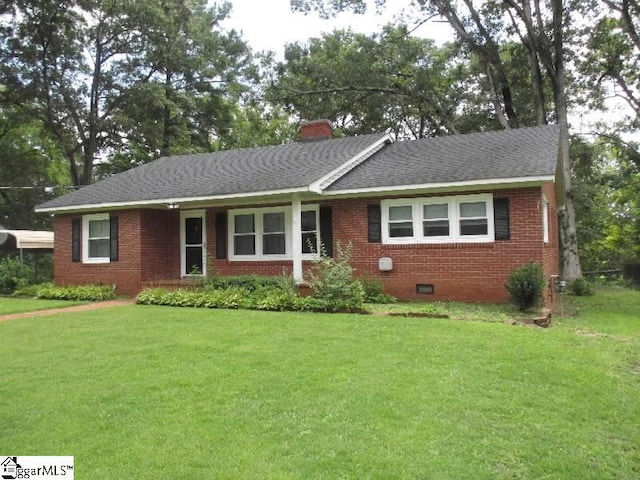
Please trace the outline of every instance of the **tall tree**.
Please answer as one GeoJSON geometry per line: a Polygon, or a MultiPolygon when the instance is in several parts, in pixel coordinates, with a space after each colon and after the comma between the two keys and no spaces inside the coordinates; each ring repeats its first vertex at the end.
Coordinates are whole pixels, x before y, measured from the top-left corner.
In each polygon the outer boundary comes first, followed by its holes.
{"type": "MultiPolygon", "coordinates": [[[[554,119],[560,126],[561,135],[560,139],[565,207],[561,212],[561,234],[563,273],[566,278],[573,279],[582,275],[577,245],[576,224],[569,144],[568,101],[565,81],[567,57],[566,39],[571,22],[570,11],[564,0],[533,0],[494,0],[477,4],[470,0],[416,0],[426,16],[438,14],[444,17],[453,28],[459,41],[486,66],[486,75],[491,85],[497,114],[504,128],[519,126],[518,112],[513,103],[513,82],[508,76],[504,61],[504,45],[519,40],[529,53],[530,83],[535,104],[536,123],[545,123],[549,120],[545,110],[545,77],[551,87],[554,109],[554,119]],[[500,112],[505,112],[502,118],[500,112]]],[[[357,12],[366,7],[365,0],[291,0],[292,8],[304,11],[315,9],[325,14],[342,9],[351,9],[357,12]]]]}
{"type": "Polygon", "coordinates": [[[452,47],[438,47],[428,40],[409,37],[405,26],[386,26],[381,33],[369,36],[348,31],[338,31],[301,43],[286,45],[285,60],[277,65],[267,92],[267,98],[303,118],[331,118],[343,134],[358,134],[387,129],[402,137],[419,138],[466,131],[473,128],[470,120],[479,107],[475,104],[474,91],[464,79],[470,76],[468,67],[452,60],[452,47]],[[459,115],[462,110],[468,112],[467,116],[459,115]]]}
{"type": "Polygon", "coordinates": [[[50,229],[50,219],[48,215],[36,214],[33,210],[36,205],[50,198],[56,193],[68,191],[69,180],[64,167],[64,162],[52,142],[48,140],[39,122],[23,118],[16,111],[0,109],[0,225],[6,228],[21,229],[50,229]]]}
{"type": "Polygon", "coordinates": [[[205,0],[184,3],[171,0],[140,4],[138,14],[145,19],[140,51],[118,62],[117,68],[129,81],[121,96],[117,98],[117,118],[123,128],[117,149],[119,160],[127,159],[135,164],[166,155],[210,151],[215,143],[227,134],[232,125],[235,106],[247,89],[245,82],[256,76],[250,49],[235,31],[222,32],[219,23],[229,15],[230,3],[224,3],[219,7],[208,7],[205,0]]]}
{"type": "Polygon", "coordinates": [[[224,119],[228,92],[236,81],[236,68],[247,58],[247,48],[234,32],[221,33],[219,20],[229,13],[229,4],[208,8],[203,0],[184,2],[177,0],[130,2],[123,0],[12,0],[0,9],[0,85],[7,87],[0,91],[0,103],[19,108],[24,113],[39,120],[67,160],[70,176],[75,186],[90,183],[95,177],[95,166],[102,163],[116,149],[127,145],[145,159],[173,149],[178,143],[190,146],[195,137],[202,146],[215,134],[209,118],[224,119]],[[160,134],[150,126],[159,119],[160,134]]]}

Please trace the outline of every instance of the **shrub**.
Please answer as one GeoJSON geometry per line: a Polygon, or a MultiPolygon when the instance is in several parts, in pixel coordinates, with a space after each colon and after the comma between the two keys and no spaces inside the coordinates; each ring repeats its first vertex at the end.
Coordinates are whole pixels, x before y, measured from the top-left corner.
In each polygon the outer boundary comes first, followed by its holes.
{"type": "Polygon", "coordinates": [[[378,280],[359,279],[364,289],[365,301],[367,303],[377,303],[379,304],[394,303],[397,301],[396,297],[384,293],[383,286],[382,282],[378,280]]]}
{"type": "Polygon", "coordinates": [[[578,278],[573,280],[568,283],[568,293],[575,296],[591,296],[595,293],[592,285],[589,281],[584,278],[578,278]]]}
{"type": "Polygon", "coordinates": [[[19,259],[14,257],[5,257],[0,259],[0,293],[5,294],[13,293],[15,290],[25,286],[33,282],[33,269],[19,259]]]}
{"type": "Polygon", "coordinates": [[[216,308],[220,308],[235,309],[246,306],[247,291],[236,287],[216,290],[210,289],[185,289],[169,290],[162,288],[146,289],[139,293],[136,298],[137,304],[183,307],[216,308]]]}
{"type": "Polygon", "coordinates": [[[511,296],[512,303],[516,305],[519,310],[525,311],[539,304],[542,299],[543,294],[546,284],[542,267],[538,262],[532,262],[512,270],[506,283],[505,287],[511,296]]]}
{"type": "Polygon", "coordinates": [[[67,287],[58,286],[48,283],[20,289],[15,292],[15,296],[28,296],[42,299],[86,301],[96,301],[109,300],[115,298],[115,294],[112,288],[108,286],[92,285],[71,286],[67,287]]]}
{"type": "Polygon", "coordinates": [[[287,276],[269,276],[247,275],[240,275],[236,276],[216,276],[208,277],[205,281],[205,288],[215,290],[236,287],[244,289],[250,292],[267,288],[281,287],[283,281],[286,281],[287,276]]]}
{"type": "Polygon", "coordinates": [[[313,297],[318,300],[322,310],[334,312],[341,311],[362,311],[365,297],[364,288],[361,282],[353,278],[353,269],[349,262],[351,257],[351,246],[344,248],[338,243],[336,247],[336,256],[332,258],[322,255],[315,262],[310,275],[310,286],[313,292],[313,297]]]}

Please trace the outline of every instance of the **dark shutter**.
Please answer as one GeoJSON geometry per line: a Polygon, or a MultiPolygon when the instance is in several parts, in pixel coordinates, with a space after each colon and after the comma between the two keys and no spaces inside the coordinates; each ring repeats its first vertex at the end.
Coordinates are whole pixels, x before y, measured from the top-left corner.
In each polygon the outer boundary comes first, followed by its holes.
{"type": "Polygon", "coordinates": [[[227,216],[226,212],[217,212],[215,216],[215,227],[216,249],[216,259],[227,259],[227,216]]]}
{"type": "Polygon", "coordinates": [[[321,242],[324,247],[325,253],[327,257],[333,257],[333,236],[332,207],[320,207],[319,213],[319,217],[321,242]]]}
{"type": "Polygon", "coordinates": [[[498,198],[494,200],[494,218],[495,236],[495,240],[510,240],[510,229],[509,206],[509,198],[498,198]]]}
{"type": "Polygon", "coordinates": [[[114,262],[119,260],[119,225],[117,216],[110,216],[110,261],[114,262]]]}
{"type": "Polygon", "coordinates": [[[77,218],[72,220],[72,239],[71,244],[72,250],[71,254],[73,262],[81,262],[81,219],[77,218]]]}
{"type": "Polygon", "coordinates": [[[368,242],[373,243],[380,243],[382,239],[381,210],[379,203],[374,205],[367,205],[368,217],[368,242]]]}

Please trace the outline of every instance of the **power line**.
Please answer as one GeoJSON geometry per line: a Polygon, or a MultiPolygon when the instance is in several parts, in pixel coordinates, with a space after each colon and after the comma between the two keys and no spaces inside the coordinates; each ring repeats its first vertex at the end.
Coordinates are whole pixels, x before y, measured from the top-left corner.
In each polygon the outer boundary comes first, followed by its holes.
{"type": "Polygon", "coordinates": [[[0,186],[0,190],[33,190],[40,189],[44,190],[65,189],[78,189],[78,186],[69,186],[58,185],[54,186],[0,186]]]}

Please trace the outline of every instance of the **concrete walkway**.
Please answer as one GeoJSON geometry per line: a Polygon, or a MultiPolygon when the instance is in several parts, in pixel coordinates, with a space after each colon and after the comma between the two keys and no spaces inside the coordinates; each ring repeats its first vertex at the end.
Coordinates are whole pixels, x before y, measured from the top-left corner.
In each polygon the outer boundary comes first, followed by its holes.
{"type": "Polygon", "coordinates": [[[4,315],[0,315],[0,321],[34,317],[51,315],[63,313],[87,311],[135,304],[135,298],[126,298],[122,299],[119,299],[92,303],[67,307],[48,309],[4,315]]]}

